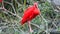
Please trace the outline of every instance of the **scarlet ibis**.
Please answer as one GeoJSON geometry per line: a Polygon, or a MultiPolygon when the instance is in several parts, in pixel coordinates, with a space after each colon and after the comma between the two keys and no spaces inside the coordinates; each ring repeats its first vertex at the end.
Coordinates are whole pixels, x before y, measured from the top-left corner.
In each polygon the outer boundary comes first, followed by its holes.
{"type": "Polygon", "coordinates": [[[36,16],[40,14],[40,11],[38,7],[38,3],[36,1],[33,5],[28,7],[24,12],[24,14],[21,21],[21,25],[22,25],[27,22],[28,22],[29,28],[30,28],[30,32],[32,32],[31,25],[30,26],[30,21],[36,17],[36,16]]]}

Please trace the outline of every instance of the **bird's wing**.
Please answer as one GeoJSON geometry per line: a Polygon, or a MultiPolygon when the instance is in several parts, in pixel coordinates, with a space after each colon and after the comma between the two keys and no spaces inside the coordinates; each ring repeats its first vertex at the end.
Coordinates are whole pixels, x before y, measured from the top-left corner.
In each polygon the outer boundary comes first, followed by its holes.
{"type": "Polygon", "coordinates": [[[27,13],[32,11],[33,9],[34,11],[34,6],[29,6],[26,10],[25,8],[24,15],[27,14],[27,13]]]}
{"type": "Polygon", "coordinates": [[[29,20],[29,18],[31,15],[34,9],[32,5],[31,7],[27,8],[24,12],[24,14],[21,21],[21,24],[23,24],[29,20]]]}
{"type": "Polygon", "coordinates": [[[29,18],[29,20],[31,20],[35,18],[36,16],[40,14],[40,10],[37,8],[36,7],[29,18]]]}

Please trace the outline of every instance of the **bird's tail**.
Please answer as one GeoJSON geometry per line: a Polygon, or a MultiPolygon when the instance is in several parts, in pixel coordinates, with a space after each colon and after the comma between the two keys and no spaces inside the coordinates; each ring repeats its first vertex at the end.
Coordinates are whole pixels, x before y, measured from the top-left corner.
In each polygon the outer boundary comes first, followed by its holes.
{"type": "Polygon", "coordinates": [[[22,19],[20,22],[21,26],[22,25],[26,22],[26,20],[22,19]]]}

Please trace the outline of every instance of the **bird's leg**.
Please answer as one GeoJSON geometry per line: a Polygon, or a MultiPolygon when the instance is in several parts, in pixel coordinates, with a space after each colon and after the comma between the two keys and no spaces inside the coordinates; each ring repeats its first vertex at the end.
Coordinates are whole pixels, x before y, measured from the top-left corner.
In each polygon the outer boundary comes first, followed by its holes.
{"type": "Polygon", "coordinates": [[[33,32],[32,27],[31,29],[30,21],[28,21],[29,31],[32,32],[33,32]]]}

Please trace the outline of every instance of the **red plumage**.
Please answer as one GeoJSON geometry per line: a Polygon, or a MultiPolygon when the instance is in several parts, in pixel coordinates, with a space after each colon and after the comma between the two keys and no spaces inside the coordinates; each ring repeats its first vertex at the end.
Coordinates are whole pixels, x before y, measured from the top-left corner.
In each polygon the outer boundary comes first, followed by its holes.
{"type": "Polygon", "coordinates": [[[24,14],[21,21],[21,25],[22,25],[28,21],[30,21],[38,15],[40,14],[40,11],[37,6],[37,3],[34,3],[34,5],[28,7],[24,12],[24,14]]]}
{"type": "Polygon", "coordinates": [[[1,4],[3,0],[0,0],[0,2],[1,4]]]}

